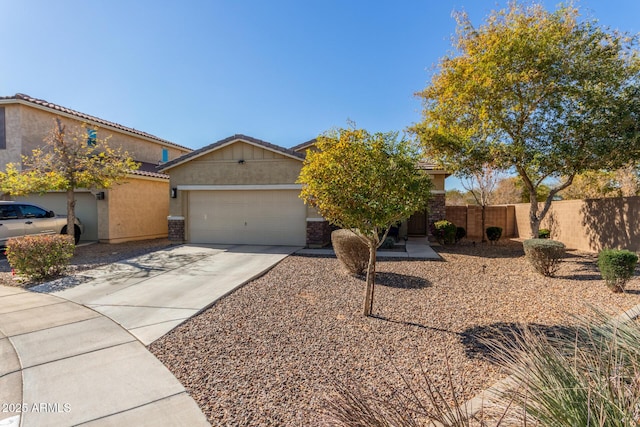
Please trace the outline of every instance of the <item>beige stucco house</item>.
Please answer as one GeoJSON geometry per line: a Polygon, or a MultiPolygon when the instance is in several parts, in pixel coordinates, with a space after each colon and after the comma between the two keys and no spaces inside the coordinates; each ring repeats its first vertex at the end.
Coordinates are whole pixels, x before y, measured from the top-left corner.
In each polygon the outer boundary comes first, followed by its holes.
{"type": "MultiPolygon", "coordinates": [[[[169,214],[169,176],[156,172],[158,163],[167,162],[188,153],[190,149],[135,129],[130,128],[23,94],[17,94],[13,96],[0,97],[0,168],[4,169],[9,162],[20,164],[22,155],[30,155],[33,149],[43,145],[43,140],[53,127],[55,118],[60,118],[67,127],[86,125],[98,139],[110,136],[109,143],[112,147],[122,147],[141,165],[140,169],[129,174],[125,183],[117,185],[108,190],[101,189],[81,190],[76,193],[76,213],[86,227],[82,240],[96,240],[112,243],[125,241],[166,237],[168,233],[166,219],[169,214]]],[[[39,204],[60,214],[66,214],[66,196],[62,193],[50,193],[43,195],[34,195],[18,198],[39,204]]]]}
{"type": "MultiPolygon", "coordinates": [[[[330,239],[331,226],[312,208],[305,205],[299,197],[301,185],[296,183],[304,161],[306,150],[314,144],[314,139],[289,149],[245,135],[235,135],[194,151],[159,166],[160,171],[169,174],[172,198],[170,202],[169,239],[195,243],[292,245],[316,247],[328,244],[330,239]]],[[[423,213],[424,228],[411,230],[411,222],[420,223],[420,219],[413,218],[409,223],[408,233],[427,235],[427,223],[431,217],[444,218],[444,179],[446,174],[425,164],[421,164],[432,176],[435,189],[429,217],[423,213]]]]}

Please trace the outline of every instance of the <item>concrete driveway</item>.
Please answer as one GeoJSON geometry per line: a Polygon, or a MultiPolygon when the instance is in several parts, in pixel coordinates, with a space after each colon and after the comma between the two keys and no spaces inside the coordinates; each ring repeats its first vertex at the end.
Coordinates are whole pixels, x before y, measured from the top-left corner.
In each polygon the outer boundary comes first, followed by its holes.
{"type": "Polygon", "coordinates": [[[79,276],[69,277],[35,287],[31,291],[44,292],[87,306],[114,320],[146,345],[156,340],[184,321],[213,304],[216,300],[266,272],[287,256],[301,248],[277,246],[222,245],[181,245],[88,271],[79,276]]]}

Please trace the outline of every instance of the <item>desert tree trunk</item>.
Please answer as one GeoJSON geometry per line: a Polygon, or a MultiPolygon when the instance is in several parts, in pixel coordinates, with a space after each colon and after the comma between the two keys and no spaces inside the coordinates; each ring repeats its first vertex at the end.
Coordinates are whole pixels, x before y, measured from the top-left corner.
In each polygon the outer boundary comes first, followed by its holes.
{"type": "Polygon", "coordinates": [[[368,242],[369,252],[369,261],[367,270],[366,281],[365,295],[364,304],[364,310],[363,312],[365,316],[371,316],[373,307],[374,293],[375,279],[375,275],[376,253],[377,245],[370,241],[368,242]]]}
{"type": "Polygon", "coordinates": [[[76,202],[73,188],[66,190],[67,198],[67,235],[74,236],[75,234],[75,206],[76,202]]]}

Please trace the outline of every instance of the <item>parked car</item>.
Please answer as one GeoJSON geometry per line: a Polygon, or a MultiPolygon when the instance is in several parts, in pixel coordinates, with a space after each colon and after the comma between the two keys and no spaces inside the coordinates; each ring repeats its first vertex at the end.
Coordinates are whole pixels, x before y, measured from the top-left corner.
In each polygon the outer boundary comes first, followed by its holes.
{"type": "MultiPolygon", "coordinates": [[[[67,234],[67,216],[57,215],[52,211],[31,203],[6,201],[0,201],[0,246],[5,246],[8,239],[27,235],[48,234],[67,234]]],[[[75,243],[78,243],[84,228],[80,220],[76,218],[74,230],[75,243]]]]}

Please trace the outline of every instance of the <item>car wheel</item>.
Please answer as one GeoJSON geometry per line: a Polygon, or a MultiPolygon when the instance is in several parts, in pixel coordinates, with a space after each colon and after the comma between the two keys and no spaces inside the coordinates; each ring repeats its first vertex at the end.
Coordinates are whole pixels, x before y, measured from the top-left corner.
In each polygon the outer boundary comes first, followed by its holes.
{"type": "MultiPolygon", "coordinates": [[[[79,243],[81,235],[81,232],[78,226],[74,226],[74,241],[76,245],[79,243]]],[[[67,228],[66,226],[62,228],[61,234],[67,234],[67,228]]]]}

